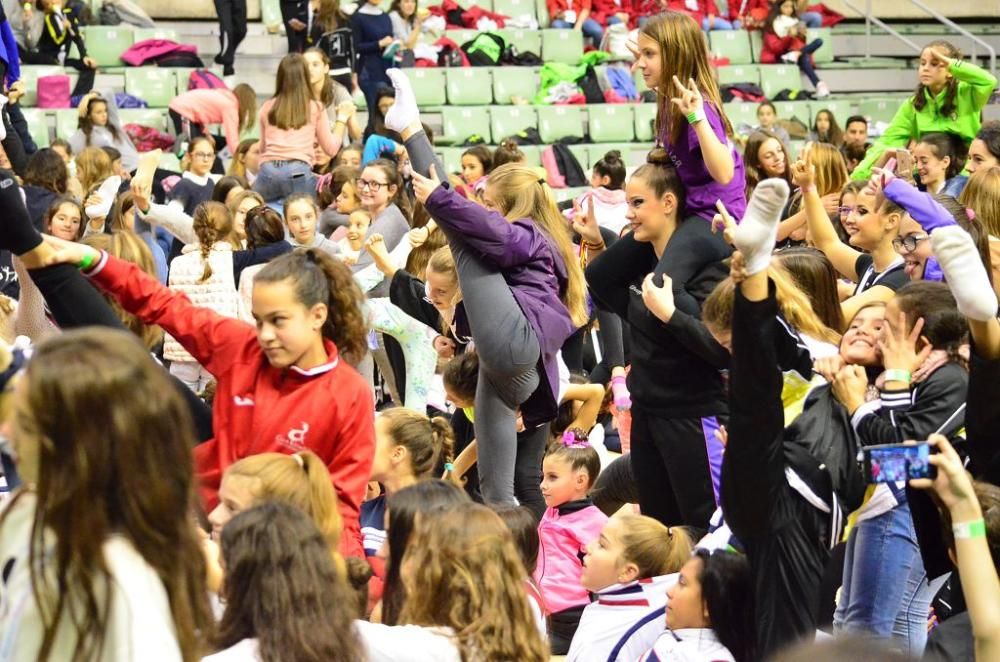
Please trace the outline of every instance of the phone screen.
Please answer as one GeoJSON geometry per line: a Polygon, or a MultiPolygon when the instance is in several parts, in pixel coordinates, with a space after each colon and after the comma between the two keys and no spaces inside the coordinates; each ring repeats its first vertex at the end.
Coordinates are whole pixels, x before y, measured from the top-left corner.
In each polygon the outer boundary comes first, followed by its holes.
{"type": "Polygon", "coordinates": [[[869,447],[864,449],[866,474],[867,482],[873,484],[903,481],[916,478],[933,478],[933,465],[929,463],[930,448],[926,441],[911,445],[896,444],[869,447]]]}

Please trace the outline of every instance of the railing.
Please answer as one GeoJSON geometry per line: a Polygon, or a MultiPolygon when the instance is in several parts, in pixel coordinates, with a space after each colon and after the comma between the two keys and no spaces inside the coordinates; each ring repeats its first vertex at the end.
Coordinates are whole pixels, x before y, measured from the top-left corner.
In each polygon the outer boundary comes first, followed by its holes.
{"type": "Polygon", "coordinates": [[[865,60],[871,60],[871,46],[872,24],[876,25],[897,39],[905,43],[918,54],[921,52],[922,48],[915,42],[900,33],[872,14],[872,0],[866,0],[865,8],[863,10],[856,6],[849,0],[842,0],[842,3],[865,18],[865,60]]]}
{"type": "Polygon", "coordinates": [[[971,58],[975,62],[977,54],[976,48],[977,44],[982,46],[989,55],[990,69],[991,73],[995,76],[997,72],[996,69],[996,50],[986,42],[969,31],[961,27],[948,18],[933,9],[929,7],[920,0],[910,0],[910,2],[931,16],[936,20],[966,37],[972,41],[971,58]]]}

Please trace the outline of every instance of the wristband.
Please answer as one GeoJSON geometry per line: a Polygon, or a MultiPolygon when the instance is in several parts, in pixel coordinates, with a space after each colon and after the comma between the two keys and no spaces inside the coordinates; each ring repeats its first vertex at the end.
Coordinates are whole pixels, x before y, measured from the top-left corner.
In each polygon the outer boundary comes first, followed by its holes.
{"type": "Polygon", "coordinates": [[[954,539],[963,539],[984,538],[986,534],[984,519],[979,519],[974,521],[959,523],[954,523],[952,529],[954,539]]]}
{"type": "Polygon", "coordinates": [[[813,193],[817,191],[815,184],[812,184],[807,186],[801,187],[801,190],[803,194],[813,193]]]}
{"type": "Polygon", "coordinates": [[[908,384],[912,383],[912,375],[909,371],[898,369],[892,369],[884,371],[885,382],[891,382],[889,381],[902,382],[908,384]]]}
{"type": "Polygon", "coordinates": [[[82,271],[87,270],[92,266],[95,261],[95,256],[91,253],[87,253],[76,265],[77,268],[82,271]]]}
{"type": "Polygon", "coordinates": [[[445,463],[444,466],[445,471],[452,472],[454,471],[454,467],[453,463],[445,463]]]}
{"type": "Polygon", "coordinates": [[[590,250],[598,251],[603,250],[607,247],[603,239],[599,244],[595,244],[585,240],[583,245],[590,250]]]}
{"type": "Polygon", "coordinates": [[[688,113],[686,117],[688,122],[693,125],[706,119],[706,115],[703,108],[698,110],[688,113]]]}

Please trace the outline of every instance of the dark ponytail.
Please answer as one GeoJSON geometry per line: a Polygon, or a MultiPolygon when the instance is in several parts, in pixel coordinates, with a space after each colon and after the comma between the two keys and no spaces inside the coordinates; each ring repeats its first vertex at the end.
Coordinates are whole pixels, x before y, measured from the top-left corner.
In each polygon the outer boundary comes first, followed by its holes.
{"type": "Polygon", "coordinates": [[[658,198],[662,198],[666,193],[673,193],[677,199],[677,217],[679,222],[684,219],[686,193],[675,166],[667,150],[661,147],[656,147],[648,153],[645,164],[636,169],[632,176],[641,180],[649,187],[658,198]]]}
{"type": "Polygon", "coordinates": [[[619,150],[611,150],[605,154],[603,158],[593,165],[593,171],[602,177],[608,177],[610,181],[606,188],[610,190],[621,190],[624,184],[626,175],[626,169],[619,150]]]}

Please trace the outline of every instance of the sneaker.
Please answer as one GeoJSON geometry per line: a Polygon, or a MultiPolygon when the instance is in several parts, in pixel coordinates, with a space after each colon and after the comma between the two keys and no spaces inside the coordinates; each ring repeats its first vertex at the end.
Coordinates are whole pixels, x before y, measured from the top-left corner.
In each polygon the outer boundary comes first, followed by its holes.
{"type": "Polygon", "coordinates": [[[831,96],[831,92],[828,86],[824,81],[819,81],[816,86],[816,98],[825,98],[831,96]]]}
{"type": "Polygon", "coordinates": [[[790,52],[783,54],[780,59],[784,62],[791,64],[797,63],[801,55],[800,51],[790,51],[790,52]]]}
{"type": "Polygon", "coordinates": [[[397,52],[401,49],[401,44],[398,40],[394,41],[384,48],[382,55],[383,59],[387,61],[393,61],[397,52]]]}
{"type": "Polygon", "coordinates": [[[105,180],[94,194],[100,198],[100,202],[96,204],[89,206],[85,209],[88,218],[97,218],[106,217],[110,212],[122,183],[120,176],[112,176],[105,180]]]}

